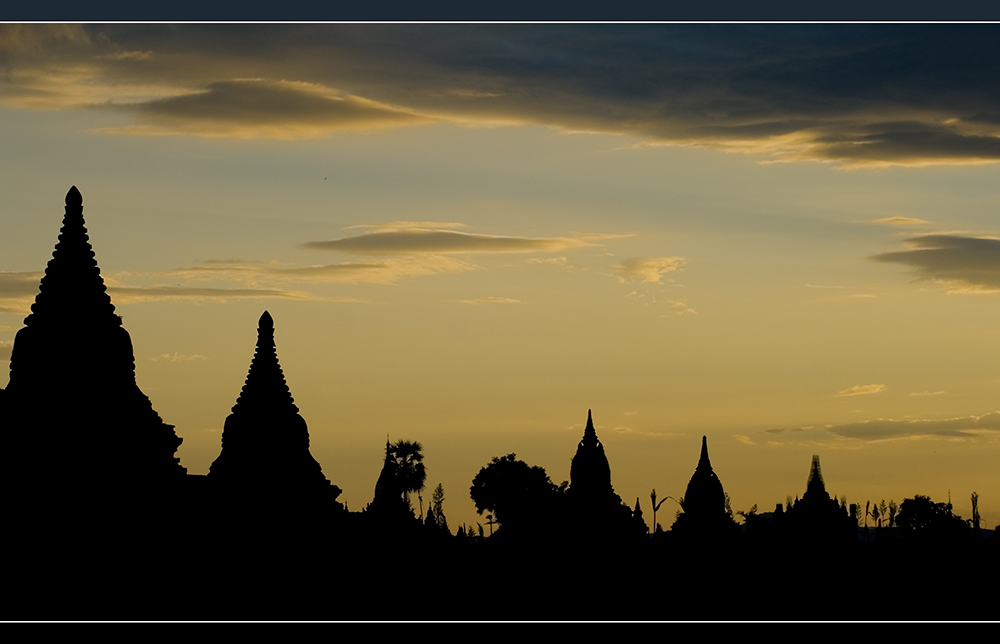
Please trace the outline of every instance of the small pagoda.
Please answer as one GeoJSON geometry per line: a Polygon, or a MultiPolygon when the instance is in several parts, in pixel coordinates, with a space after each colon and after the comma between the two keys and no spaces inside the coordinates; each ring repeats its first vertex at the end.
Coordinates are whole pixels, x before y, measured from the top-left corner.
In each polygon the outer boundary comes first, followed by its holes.
{"type": "Polygon", "coordinates": [[[611,474],[609,462],[605,453],[604,447],[598,438],[593,424],[591,410],[588,410],[588,418],[584,434],[578,445],[577,450],[571,462],[570,475],[570,491],[572,495],[583,498],[592,499],[613,496],[614,492],[611,480],[611,474]]]}
{"type": "Polygon", "coordinates": [[[242,487],[278,491],[289,488],[327,488],[331,485],[309,450],[309,436],[306,424],[293,400],[277,358],[272,317],[266,310],[259,319],[257,345],[245,383],[230,415],[226,418],[222,438],[222,451],[210,468],[207,479],[230,489],[242,487]]]}

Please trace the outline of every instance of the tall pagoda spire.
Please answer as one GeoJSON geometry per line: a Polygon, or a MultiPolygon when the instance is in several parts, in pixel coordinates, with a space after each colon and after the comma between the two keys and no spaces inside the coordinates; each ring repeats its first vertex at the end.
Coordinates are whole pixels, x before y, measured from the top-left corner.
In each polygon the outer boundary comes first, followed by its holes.
{"type": "Polygon", "coordinates": [[[84,486],[101,482],[166,482],[186,473],[173,455],[181,441],[171,426],[164,424],[136,383],[132,342],[107,293],[84,223],[82,194],[74,186],[67,192],[61,233],[24,326],[16,335],[10,362],[10,378],[5,397],[4,425],[14,429],[5,435],[8,447],[18,452],[15,476],[56,485],[84,486]]]}
{"type": "Polygon", "coordinates": [[[225,422],[222,438],[222,451],[210,468],[209,477],[219,482],[267,486],[274,488],[304,485],[329,485],[318,462],[310,455],[308,429],[294,402],[278,361],[274,339],[274,323],[266,310],[259,319],[256,349],[245,383],[237,400],[225,422]]]}

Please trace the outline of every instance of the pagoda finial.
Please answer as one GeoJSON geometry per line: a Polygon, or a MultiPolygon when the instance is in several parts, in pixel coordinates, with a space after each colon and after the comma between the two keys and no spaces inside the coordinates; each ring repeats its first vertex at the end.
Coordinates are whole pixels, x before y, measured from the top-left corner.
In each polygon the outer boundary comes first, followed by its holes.
{"type": "Polygon", "coordinates": [[[65,202],[67,207],[81,208],[83,200],[82,195],[74,184],[66,194],[65,202]]]}
{"type": "Polygon", "coordinates": [[[699,462],[697,468],[699,469],[706,468],[711,469],[711,465],[709,459],[707,444],[707,436],[703,435],[702,444],[699,462]]]}
{"type": "Polygon", "coordinates": [[[268,329],[273,330],[274,326],[272,317],[266,309],[261,316],[258,324],[260,329],[268,329]]]}

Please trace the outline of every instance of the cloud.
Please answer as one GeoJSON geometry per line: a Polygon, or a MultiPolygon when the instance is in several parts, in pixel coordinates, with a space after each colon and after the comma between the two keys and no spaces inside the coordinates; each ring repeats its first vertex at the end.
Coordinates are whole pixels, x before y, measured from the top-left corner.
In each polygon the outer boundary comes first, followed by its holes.
{"type": "Polygon", "coordinates": [[[891,217],[880,218],[871,221],[871,223],[877,224],[900,225],[917,225],[930,223],[927,221],[922,219],[902,216],[893,216],[891,217]]]}
{"type": "Polygon", "coordinates": [[[455,300],[455,302],[473,305],[492,304],[521,304],[525,302],[515,299],[503,297],[484,297],[480,298],[467,300],[455,300]]]}
{"type": "Polygon", "coordinates": [[[869,385],[857,385],[841,391],[834,395],[836,397],[843,397],[859,395],[875,394],[885,391],[886,387],[884,384],[871,384],[869,385]]]}
{"type": "Polygon", "coordinates": [[[622,261],[622,263],[613,267],[618,274],[618,280],[623,283],[640,279],[643,283],[660,283],[661,278],[667,273],[683,269],[686,263],[686,259],[681,257],[642,257],[638,258],[629,258],[622,261]]]}
{"type": "Polygon", "coordinates": [[[566,249],[593,245],[579,239],[563,237],[553,238],[532,238],[468,233],[452,230],[413,228],[388,230],[379,230],[361,235],[329,241],[310,242],[303,244],[303,248],[318,250],[332,250],[364,255],[419,253],[501,253],[558,252],[566,249]]]}
{"type": "Polygon", "coordinates": [[[27,315],[30,311],[30,307],[39,291],[39,285],[44,273],[40,272],[0,272],[0,312],[27,315]]]}
{"type": "Polygon", "coordinates": [[[957,234],[928,234],[904,240],[908,250],[882,253],[869,257],[873,261],[901,264],[913,268],[918,281],[926,281],[940,283],[949,286],[949,293],[1000,293],[1000,239],[986,236],[976,237],[957,234]]]}
{"type": "Polygon", "coordinates": [[[941,395],[947,393],[943,389],[942,391],[930,392],[914,392],[909,394],[909,396],[932,396],[941,395]]]}
{"type": "Polygon", "coordinates": [[[992,31],[979,25],[849,24],[622,24],[323,24],[47,25],[6,25],[0,35],[0,54],[5,62],[0,104],[30,109],[100,109],[122,120],[108,131],[148,134],[178,133],[211,136],[321,137],[340,130],[406,126],[444,121],[462,125],[544,125],[566,132],[591,132],[627,135],[643,146],[695,146],[756,155],[769,162],[827,162],[846,167],[1000,162],[1000,88],[982,81],[1000,73],[1000,46],[992,31]]]}
{"type": "Polygon", "coordinates": [[[249,138],[302,139],[321,137],[338,130],[366,130],[428,122],[434,120],[406,110],[356,96],[340,94],[319,84],[296,81],[257,79],[240,79],[212,82],[202,91],[157,99],[137,104],[122,104],[119,109],[135,113],[139,125],[105,129],[104,131],[140,134],[193,134],[205,136],[230,136],[249,138]]]}
{"type": "Polygon", "coordinates": [[[339,301],[335,298],[326,298],[299,291],[287,291],[276,289],[237,289],[152,286],[148,287],[108,287],[108,292],[115,304],[130,304],[163,301],[179,301],[202,302],[208,301],[221,302],[236,299],[288,299],[308,301],[339,301]]]}
{"type": "Polygon", "coordinates": [[[636,430],[625,426],[613,427],[613,430],[616,433],[650,437],[680,436],[684,434],[680,433],[674,433],[652,432],[636,430]]]}
{"type": "Polygon", "coordinates": [[[0,340],[0,361],[8,361],[11,359],[13,340],[0,340]]]}
{"type": "Polygon", "coordinates": [[[184,362],[198,360],[208,360],[206,356],[198,354],[180,354],[175,352],[174,354],[164,354],[150,358],[151,361],[156,362],[164,361],[171,362],[184,362]]]}
{"type": "Polygon", "coordinates": [[[1000,410],[979,416],[968,416],[941,420],[921,419],[908,419],[904,420],[882,419],[832,426],[827,429],[836,436],[866,440],[876,440],[905,437],[928,436],[955,437],[971,437],[978,434],[1000,432],[1000,410]]]}

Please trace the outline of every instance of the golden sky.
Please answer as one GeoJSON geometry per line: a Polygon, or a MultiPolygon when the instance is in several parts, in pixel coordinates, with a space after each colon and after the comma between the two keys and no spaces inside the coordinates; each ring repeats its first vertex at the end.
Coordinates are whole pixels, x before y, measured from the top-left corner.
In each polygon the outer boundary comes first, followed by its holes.
{"type": "Polygon", "coordinates": [[[139,385],[184,441],[177,454],[191,473],[205,473],[219,452],[222,425],[246,378],[262,310],[273,314],[279,361],[311,436],[311,450],[352,511],[371,501],[386,438],[419,440],[424,446],[428,491],[443,483],[450,526],[479,522],[468,493],[472,478],[492,457],[512,453],[564,481],[589,408],[610,460],[615,490],[629,503],[657,494],[681,496],[697,462],[702,434],[734,509],[769,509],[804,491],[812,453],[820,455],[828,490],[852,503],[929,495],[968,519],[974,490],[987,526],[1000,524],[1000,207],[997,25],[93,25],[0,25],[0,222],[0,358],[6,359],[57,238],[65,193],[74,184],[83,192],[87,228],[110,294],[134,342],[139,385]]]}

